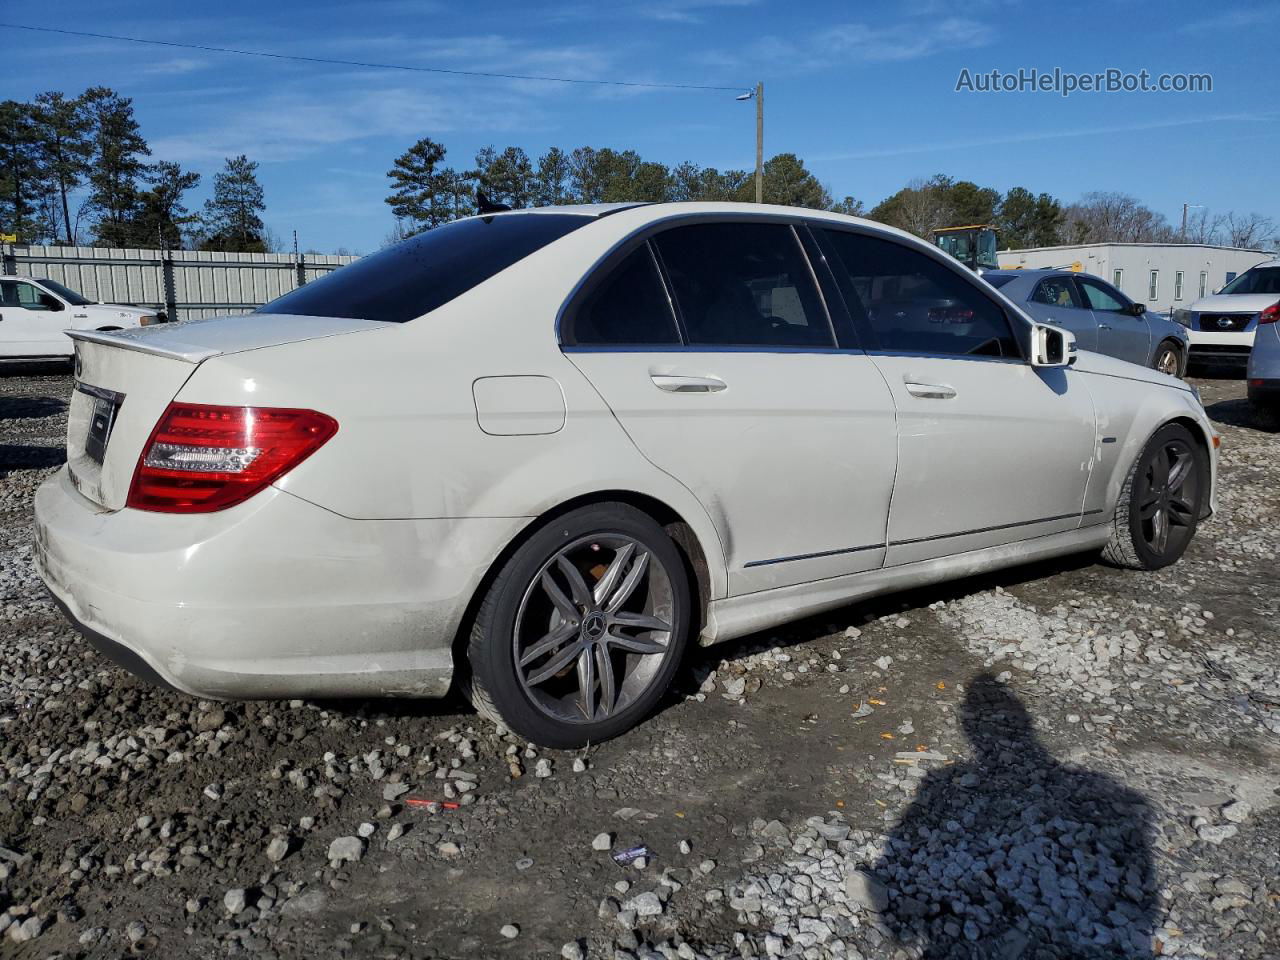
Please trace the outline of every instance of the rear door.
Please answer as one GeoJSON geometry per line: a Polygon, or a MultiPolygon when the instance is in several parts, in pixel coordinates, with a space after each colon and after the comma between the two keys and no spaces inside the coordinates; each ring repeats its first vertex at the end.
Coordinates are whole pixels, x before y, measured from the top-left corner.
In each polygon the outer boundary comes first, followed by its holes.
{"type": "Polygon", "coordinates": [[[824,233],[848,303],[869,353],[892,389],[898,412],[898,469],[888,527],[887,566],[931,559],[1079,527],[1093,457],[1095,430],[1093,403],[1080,374],[1069,368],[1039,369],[1025,362],[1009,319],[983,283],[937,258],[892,239],[874,234],[827,228],[824,233]],[[921,307],[904,308],[903,293],[909,290],[921,307]]]}
{"type": "Polygon", "coordinates": [[[1082,276],[1076,278],[1085,299],[1098,322],[1099,352],[1131,362],[1146,365],[1150,360],[1151,332],[1144,316],[1135,316],[1130,313],[1131,302],[1115,289],[1097,279],[1082,276]]]}
{"type": "Polygon", "coordinates": [[[838,342],[796,229],[790,222],[756,219],[685,224],[657,230],[648,241],[638,239],[599,268],[562,319],[561,336],[566,354],[594,384],[645,457],[682,482],[698,497],[716,524],[729,565],[729,592],[739,594],[878,568],[883,562],[886,521],[895,468],[895,420],[892,397],[867,355],[838,342]]]}
{"type": "Polygon", "coordinates": [[[64,332],[68,325],[68,315],[65,309],[52,309],[51,304],[63,305],[53,297],[31,283],[22,280],[6,279],[0,282],[0,355],[13,356],[69,356],[72,352],[71,342],[64,332]]]}
{"type": "Polygon", "coordinates": [[[1037,320],[1065,327],[1075,335],[1078,349],[1098,351],[1098,328],[1096,319],[1072,277],[1065,275],[1051,275],[1043,279],[1036,285],[1028,302],[1029,311],[1037,320]]]}

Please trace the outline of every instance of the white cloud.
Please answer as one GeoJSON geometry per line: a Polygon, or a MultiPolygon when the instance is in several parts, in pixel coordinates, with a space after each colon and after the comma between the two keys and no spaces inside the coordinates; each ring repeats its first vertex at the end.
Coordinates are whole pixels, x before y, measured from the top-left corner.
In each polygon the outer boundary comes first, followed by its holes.
{"type": "Polygon", "coordinates": [[[209,59],[189,57],[179,57],[166,60],[149,62],[142,69],[142,73],[161,75],[178,75],[190,73],[208,68],[211,64],[209,59]]]}

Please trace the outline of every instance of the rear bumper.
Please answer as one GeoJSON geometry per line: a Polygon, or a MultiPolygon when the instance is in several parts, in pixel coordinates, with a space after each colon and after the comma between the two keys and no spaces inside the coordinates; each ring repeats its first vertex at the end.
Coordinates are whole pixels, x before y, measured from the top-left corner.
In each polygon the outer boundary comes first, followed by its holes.
{"type": "Polygon", "coordinates": [[[1273,379],[1250,377],[1248,381],[1248,398],[1251,403],[1280,406],[1280,378],[1273,379]]]}
{"type": "Polygon", "coordinates": [[[465,608],[493,557],[527,520],[517,519],[358,521],[344,518],[272,487],[241,505],[214,514],[182,516],[127,510],[106,513],[73,489],[65,467],[36,491],[37,569],[60,607],[96,647],[134,673],[196,696],[223,699],[368,696],[440,696],[452,680],[452,643],[465,608]]]}

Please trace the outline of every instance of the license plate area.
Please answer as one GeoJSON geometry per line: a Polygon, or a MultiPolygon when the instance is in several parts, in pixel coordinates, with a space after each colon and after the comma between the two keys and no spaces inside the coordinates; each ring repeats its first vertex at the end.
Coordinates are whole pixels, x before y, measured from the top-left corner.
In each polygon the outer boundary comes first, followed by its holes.
{"type": "Polygon", "coordinates": [[[119,410],[126,398],[123,394],[82,383],[77,383],[76,390],[86,395],[90,402],[87,431],[84,442],[84,452],[87,457],[101,466],[104,460],[107,447],[119,410]]]}

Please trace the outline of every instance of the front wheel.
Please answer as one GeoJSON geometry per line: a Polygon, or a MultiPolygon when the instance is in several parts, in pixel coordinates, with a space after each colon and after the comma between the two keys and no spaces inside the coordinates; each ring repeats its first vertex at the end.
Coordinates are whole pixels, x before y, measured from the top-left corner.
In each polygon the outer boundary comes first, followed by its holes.
{"type": "Polygon", "coordinates": [[[577,509],[546,524],[517,549],[492,582],[473,621],[468,653],[470,671],[469,692],[474,707],[530,741],[565,750],[617,736],[640,722],[655,706],[670,683],[688,641],[692,595],[681,555],[663,529],[648,515],[625,503],[606,503],[577,509]]]}
{"type": "Polygon", "coordinates": [[[1181,377],[1182,351],[1174,344],[1167,341],[1160,345],[1157,351],[1152,366],[1158,371],[1174,377],[1181,377]]]}
{"type": "Polygon", "coordinates": [[[1131,469],[1122,488],[1116,508],[1110,540],[1104,550],[1104,558],[1117,566],[1154,571],[1176,562],[1183,554],[1194,536],[1209,484],[1209,466],[1207,456],[1188,429],[1181,424],[1171,423],[1164,426],[1153,435],[1131,469]]]}

